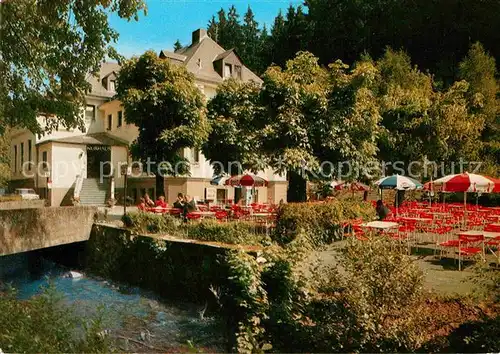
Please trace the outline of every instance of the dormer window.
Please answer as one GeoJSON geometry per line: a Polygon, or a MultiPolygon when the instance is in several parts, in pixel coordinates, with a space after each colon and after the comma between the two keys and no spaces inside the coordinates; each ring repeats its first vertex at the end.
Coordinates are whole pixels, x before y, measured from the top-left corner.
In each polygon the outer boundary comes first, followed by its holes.
{"type": "Polygon", "coordinates": [[[230,78],[232,75],[232,65],[230,64],[225,64],[224,67],[224,78],[230,78]]]}
{"type": "Polygon", "coordinates": [[[239,65],[235,65],[235,76],[234,74],[235,78],[236,78],[241,80],[242,78],[242,67],[239,65]]]}
{"type": "Polygon", "coordinates": [[[114,92],[116,91],[116,80],[110,80],[109,82],[109,86],[108,90],[114,92]]]}

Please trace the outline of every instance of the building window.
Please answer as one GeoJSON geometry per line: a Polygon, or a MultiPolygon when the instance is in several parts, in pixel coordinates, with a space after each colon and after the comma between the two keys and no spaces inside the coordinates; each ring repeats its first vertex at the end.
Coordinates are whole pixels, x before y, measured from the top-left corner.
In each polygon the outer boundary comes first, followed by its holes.
{"type": "Polygon", "coordinates": [[[14,173],[17,173],[17,145],[14,145],[14,173]]]}
{"type": "Polygon", "coordinates": [[[235,65],[235,77],[241,80],[242,78],[242,67],[238,65],[235,65]]]}
{"type": "Polygon", "coordinates": [[[47,162],[48,158],[47,155],[47,151],[43,151],[42,154],[42,167],[43,171],[48,171],[48,166],[47,162]]]}
{"type": "Polygon", "coordinates": [[[107,130],[111,130],[112,128],[112,115],[110,114],[109,113],[108,118],[107,130]]]}
{"type": "Polygon", "coordinates": [[[28,170],[31,171],[32,166],[32,140],[28,140],[28,160],[30,163],[28,165],[28,170]]]}
{"type": "Polygon", "coordinates": [[[117,121],[117,127],[121,127],[122,125],[122,119],[123,115],[122,111],[120,111],[118,112],[117,121]]]}
{"type": "Polygon", "coordinates": [[[114,93],[116,90],[116,80],[110,80],[109,85],[109,91],[113,91],[114,93]]]}
{"type": "Polygon", "coordinates": [[[200,159],[200,152],[198,148],[192,148],[191,151],[192,156],[191,157],[191,161],[194,163],[199,163],[200,159]]]}
{"type": "Polygon", "coordinates": [[[231,64],[225,64],[224,69],[224,78],[228,78],[232,76],[232,68],[231,64]]]}
{"type": "Polygon", "coordinates": [[[96,107],[93,105],[87,105],[86,108],[85,117],[86,121],[95,121],[96,117],[96,107]]]}
{"type": "Polygon", "coordinates": [[[21,171],[23,169],[24,159],[24,143],[21,143],[20,146],[20,167],[21,171]]]}

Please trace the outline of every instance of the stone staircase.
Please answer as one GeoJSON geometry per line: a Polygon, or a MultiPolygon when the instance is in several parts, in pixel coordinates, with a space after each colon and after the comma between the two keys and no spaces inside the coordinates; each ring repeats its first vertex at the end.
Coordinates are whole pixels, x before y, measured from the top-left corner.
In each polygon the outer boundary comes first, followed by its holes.
{"type": "Polygon", "coordinates": [[[106,179],[103,183],[99,183],[99,179],[83,179],[83,181],[80,193],[80,205],[105,205],[106,201],[108,186],[108,182],[106,179]]]}

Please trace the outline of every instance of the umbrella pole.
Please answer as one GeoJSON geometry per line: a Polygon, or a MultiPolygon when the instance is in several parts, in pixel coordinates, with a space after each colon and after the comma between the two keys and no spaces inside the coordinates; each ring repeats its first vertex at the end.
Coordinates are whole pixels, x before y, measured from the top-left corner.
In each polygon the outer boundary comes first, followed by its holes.
{"type": "Polygon", "coordinates": [[[399,201],[398,200],[398,191],[396,188],[396,216],[398,216],[399,201]]]}
{"type": "Polygon", "coordinates": [[[466,227],[467,223],[467,210],[466,206],[467,198],[467,193],[468,192],[464,191],[464,227],[466,227]]]}

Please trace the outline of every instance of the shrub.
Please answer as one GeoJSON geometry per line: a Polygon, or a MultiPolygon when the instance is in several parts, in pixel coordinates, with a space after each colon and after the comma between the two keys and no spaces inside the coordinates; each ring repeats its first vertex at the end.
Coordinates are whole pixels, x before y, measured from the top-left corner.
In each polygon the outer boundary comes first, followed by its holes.
{"type": "Polygon", "coordinates": [[[282,245],[286,244],[294,240],[301,230],[305,231],[305,234],[309,242],[315,247],[330,243],[336,239],[340,238],[343,232],[342,223],[348,220],[361,218],[366,220],[374,218],[375,214],[374,208],[368,203],[351,200],[345,200],[341,201],[335,200],[335,201],[312,203],[291,203],[283,205],[278,211],[277,224],[273,235],[273,239],[282,245]]]}
{"type": "Polygon", "coordinates": [[[138,233],[175,233],[182,221],[173,217],[169,215],[162,215],[150,213],[140,212],[129,213],[122,216],[122,220],[125,226],[132,229],[133,232],[138,233]]]}
{"type": "Polygon", "coordinates": [[[184,225],[185,235],[189,238],[204,241],[210,241],[230,244],[255,245],[271,242],[269,238],[262,234],[256,233],[254,224],[242,222],[231,222],[221,223],[214,220],[203,220],[202,222],[184,225]]]}
{"type": "Polygon", "coordinates": [[[59,303],[60,299],[53,289],[49,288],[39,295],[29,300],[22,301],[15,298],[15,293],[0,294],[0,349],[6,352],[35,352],[39,353],[66,352],[110,352],[110,346],[107,339],[98,335],[102,330],[99,319],[92,319],[89,323],[85,323],[71,314],[71,309],[63,306],[59,303]],[[78,335],[77,328],[83,328],[85,332],[78,335]]]}
{"type": "Polygon", "coordinates": [[[319,292],[309,304],[307,314],[313,325],[303,327],[302,331],[310,336],[311,343],[316,344],[312,351],[337,352],[411,351],[417,349],[423,342],[418,315],[418,306],[421,302],[423,275],[421,271],[409,257],[393,250],[392,241],[379,238],[364,242],[351,242],[340,257],[338,267],[324,273],[326,281],[318,285],[319,292]]]}

